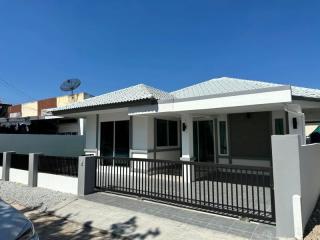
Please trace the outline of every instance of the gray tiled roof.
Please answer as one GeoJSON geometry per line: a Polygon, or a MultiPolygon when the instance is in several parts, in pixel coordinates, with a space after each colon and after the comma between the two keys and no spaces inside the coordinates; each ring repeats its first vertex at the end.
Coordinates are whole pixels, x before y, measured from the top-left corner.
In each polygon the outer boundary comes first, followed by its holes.
{"type": "Polygon", "coordinates": [[[213,79],[203,82],[172,92],[170,93],[176,98],[186,98],[203,96],[210,95],[230,93],[249,90],[253,90],[272,87],[281,86],[280,84],[269,83],[257,81],[246,80],[231,78],[221,77],[223,78],[219,78],[213,79]]]}
{"type": "Polygon", "coordinates": [[[300,87],[292,86],[292,95],[295,96],[299,97],[314,98],[320,99],[320,89],[315,89],[300,87]]]}
{"type": "MultiPolygon", "coordinates": [[[[221,77],[223,78],[219,78],[213,79],[203,82],[172,92],[170,93],[177,99],[203,96],[210,95],[229,93],[234,93],[242,91],[262,89],[267,88],[281,86],[285,85],[280,84],[258,81],[248,80],[233,78],[221,77]]],[[[320,89],[314,89],[292,86],[292,95],[294,96],[314,98],[320,98],[320,89]]]]}
{"type": "Polygon", "coordinates": [[[61,111],[89,107],[105,105],[119,103],[124,103],[137,101],[141,100],[154,99],[158,100],[161,99],[169,99],[173,97],[168,93],[158,89],[143,84],[139,84],[134,86],[115,91],[87,99],[83,101],[67,105],[63,107],[54,108],[49,111],[61,111]]]}
{"type": "MultiPolygon", "coordinates": [[[[202,97],[219,94],[234,93],[243,91],[258,90],[272,87],[285,86],[281,84],[271,83],[259,81],[248,80],[233,78],[222,77],[213,79],[178,90],[170,93],[142,84],[137,85],[116,91],[108,93],[79,102],[62,107],[49,110],[54,111],[61,111],[82,108],[98,106],[119,103],[123,103],[149,99],[161,100],[190,98],[195,97],[202,97]]],[[[298,97],[303,97],[320,99],[320,90],[300,87],[292,86],[292,95],[298,97]]]]}

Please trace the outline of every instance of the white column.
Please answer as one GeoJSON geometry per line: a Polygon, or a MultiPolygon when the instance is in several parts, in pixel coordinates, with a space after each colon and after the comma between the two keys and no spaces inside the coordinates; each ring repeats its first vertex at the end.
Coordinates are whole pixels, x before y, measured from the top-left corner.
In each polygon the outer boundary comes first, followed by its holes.
{"type": "MultiPolygon", "coordinates": [[[[181,115],[181,129],[182,133],[181,135],[182,155],[181,160],[186,161],[192,161],[194,160],[193,137],[193,120],[192,115],[188,114],[185,114],[181,115]]],[[[191,165],[185,164],[183,166],[183,179],[186,184],[185,188],[190,188],[189,182],[190,183],[195,180],[195,178],[194,165],[190,164],[191,165]]]]}
{"type": "Polygon", "coordinates": [[[153,158],[154,142],[154,119],[153,117],[145,116],[133,116],[132,119],[132,145],[130,151],[130,157],[135,158],[153,158]]]}
{"type": "Polygon", "coordinates": [[[193,142],[193,119],[191,115],[192,114],[184,114],[182,115],[181,116],[181,129],[182,133],[181,135],[182,151],[182,155],[181,160],[184,160],[189,161],[194,159],[193,142]]]}
{"type": "Polygon", "coordinates": [[[293,134],[301,136],[301,138],[302,144],[306,144],[305,127],[305,118],[304,114],[301,109],[301,106],[297,104],[288,104],[286,109],[288,113],[289,130],[289,134],[291,135],[293,134]]]}

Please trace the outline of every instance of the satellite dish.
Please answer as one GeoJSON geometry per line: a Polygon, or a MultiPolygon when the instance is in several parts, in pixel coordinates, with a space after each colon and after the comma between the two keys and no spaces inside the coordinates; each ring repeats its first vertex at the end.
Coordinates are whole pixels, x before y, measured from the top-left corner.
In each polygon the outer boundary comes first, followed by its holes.
{"type": "Polygon", "coordinates": [[[81,82],[79,79],[70,79],[66,80],[61,84],[60,89],[63,91],[71,91],[72,96],[73,95],[73,91],[80,86],[81,82]]]}

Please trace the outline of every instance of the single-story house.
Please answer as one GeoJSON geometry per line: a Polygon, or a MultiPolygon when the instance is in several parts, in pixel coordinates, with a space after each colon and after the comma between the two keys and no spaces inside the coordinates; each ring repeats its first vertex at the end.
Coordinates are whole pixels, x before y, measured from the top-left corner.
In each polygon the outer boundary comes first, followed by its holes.
{"type": "Polygon", "coordinates": [[[85,118],[86,154],[111,157],[126,157],[171,160],[184,160],[230,164],[258,166],[271,166],[271,135],[278,134],[299,134],[305,142],[306,136],[306,128],[316,128],[320,121],[320,90],[265,82],[222,77],[203,82],[172,92],[167,92],[142,84],[137,85],[91,98],[51,110],[54,115],[81,118],[85,118]]]}

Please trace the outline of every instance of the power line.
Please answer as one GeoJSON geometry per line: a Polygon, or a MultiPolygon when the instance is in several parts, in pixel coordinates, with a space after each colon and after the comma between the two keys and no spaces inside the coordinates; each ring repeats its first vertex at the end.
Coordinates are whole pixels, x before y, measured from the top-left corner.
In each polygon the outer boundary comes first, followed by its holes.
{"type": "Polygon", "coordinates": [[[2,83],[2,85],[8,88],[10,88],[16,91],[16,93],[19,93],[21,97],[23,94],[23,97],[26,97],[33,101],[34,101],[36,100],[27,93],[21,89],[18,88],[12,84],[5,80],[0,78],[0,83],[2,83]]]}

